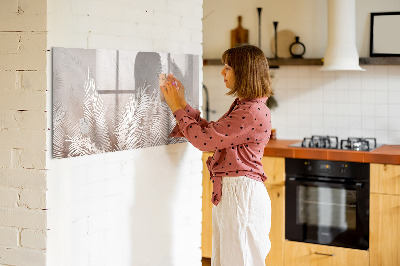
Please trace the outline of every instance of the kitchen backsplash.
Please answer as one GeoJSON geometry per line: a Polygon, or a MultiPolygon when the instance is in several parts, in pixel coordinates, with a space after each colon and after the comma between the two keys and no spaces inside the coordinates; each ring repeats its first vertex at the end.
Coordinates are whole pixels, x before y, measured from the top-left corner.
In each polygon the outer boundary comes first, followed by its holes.
{"type": "MultiPolygon", "coordinates": [[[[277,138],[284,139],[300,139],[307,136],[316,135],[335,135],[340,138],[355,137],[376,137],[379,144],[400,144],[400,66],[376,65],[364,65],[365,71],[342,71],[324,72],[319,70],[320,66],[282,66],[278,69],[270,69],[273,76],[273,87],[278,105],[276,109],[272,110],[272,127],[277,129],[277,138]]],[[[210,109],[217,111],[210,114],[210,120],[217,120],[229,107],[233,99],[224,95],[227,90],[224,86],[222,78],[219,74],[222,66],[204,66],[204,82],[210,93],[210,109]]]]}

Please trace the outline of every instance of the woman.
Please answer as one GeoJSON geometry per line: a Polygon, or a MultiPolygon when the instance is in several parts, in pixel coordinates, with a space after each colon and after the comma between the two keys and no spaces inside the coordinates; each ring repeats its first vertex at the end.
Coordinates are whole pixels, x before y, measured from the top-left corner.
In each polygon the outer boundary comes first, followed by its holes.
{"type": "Polygon", "coordinates": [[[260,49],[251,45],[244,45],[226,50],[222,56],[222,61],[225,65],[221,72],[226,86],[229,90],[228,95],[232,95],[237,97],[226,114],[215,122],[208,122],[200,117],[200,112],[188,105],[184,99],[184,88],[181,83],[172,76],[168,76],[168,81],[164,87],[160,87],[165,97],[167,103],[178,123],[170,136],[175,137],[185,137],[197,148],[203,151],[214,151],[214,155],[208,159],[207,164],[213,184],[213,190],[212,201],[214,205],[212,217],[213,223],[213,238],[212,265],[232,266],[237,265],[265,265],[265,259],[270,249],[269,235],[271,220],[271,202],[263,182],[267,179],[261,163],[264,149],[269,140],[271,127],[270,111],[266,105],[267,97],[272,94],[268,64],[266,58],[260,49]]]}

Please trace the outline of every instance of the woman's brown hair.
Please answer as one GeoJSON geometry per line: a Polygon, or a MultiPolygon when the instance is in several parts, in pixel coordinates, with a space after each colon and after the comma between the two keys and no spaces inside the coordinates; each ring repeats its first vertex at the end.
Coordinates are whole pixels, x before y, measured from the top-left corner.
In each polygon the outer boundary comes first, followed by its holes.
{"type": "Polygon", "coordinates": [[[226,50],[222,56],[222,62],[233,69],[235,77],[235,83],[234,88],[229,91],[226,95],[233,95],[240,98],[250,98],[252,99],[262,97],[268,97],[273,95],[269,70],[268,62],[262,50],[255,46],[251,45],[240,45],[240,46],[226,50]]]}

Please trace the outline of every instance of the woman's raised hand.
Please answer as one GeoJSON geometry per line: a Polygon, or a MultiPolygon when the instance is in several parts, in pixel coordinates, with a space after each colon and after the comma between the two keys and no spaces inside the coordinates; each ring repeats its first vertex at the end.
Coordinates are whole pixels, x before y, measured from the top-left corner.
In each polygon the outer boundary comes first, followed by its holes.
{"type": "Polygon", "coordinates": [[[180,104],[183,108],[186,107],[187,103],[185,99],[185,89],[182,83],[171,74],[171,76],[176,85],[177,85],[178,89],[178,93],[180,104]]]}
{"type": "Polygon", "coordinates": [[[184,88],[181,82],[172,75],[168,75],[166,79],[167,79],[164,85],[165,86],[160,86],[160,88],[164,94],[165,100],[167,104],[173,113],[177,110],[180,109],[184,109],[186,105],[186,102],[184,96],[184,88]]]}

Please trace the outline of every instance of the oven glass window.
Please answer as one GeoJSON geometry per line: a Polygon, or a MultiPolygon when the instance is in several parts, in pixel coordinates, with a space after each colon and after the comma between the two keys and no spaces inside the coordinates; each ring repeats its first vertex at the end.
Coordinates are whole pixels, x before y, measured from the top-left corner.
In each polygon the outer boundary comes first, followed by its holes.
{"type": "Polygon", "coordinates": [[[342,188],[317,187],[311,186],[298,186],[297,197],[298,209],[297,222],[299,224],[304,224],[342,229],[356,229],[356,191],[342,188]]]}

